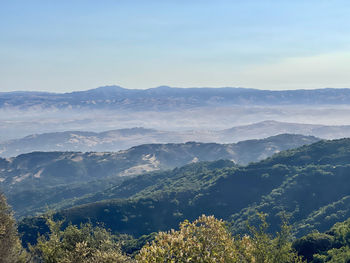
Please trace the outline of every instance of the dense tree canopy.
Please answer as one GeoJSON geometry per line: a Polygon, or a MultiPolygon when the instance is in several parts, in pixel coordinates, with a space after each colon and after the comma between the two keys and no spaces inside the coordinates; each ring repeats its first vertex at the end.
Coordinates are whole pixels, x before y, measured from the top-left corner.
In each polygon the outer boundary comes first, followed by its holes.
{"type": "Polygon", "coordinates": [[[330,230],[325,233],[311,233],[297,240],[293,244],[293,246],[298,252],[301,255],[310,262],[317,263],[330,262],[334,263],[339,262],[350,262],[350,218],[343,222],[336,223],[330,230]]]}
{"type": "Polygon", "coordinates": [[[203,215],[191,223],[187,221],[181,222],[179,231],[160,232],[153,242],[143,247],[137,257],[138,262],[185,262],[220,263],[233,262],[282,263],[280,262],[297,263],[302,262],[301,259],[291,247],[290,236],[290,228],[285,223],[282,227],[282,231],[274,239],[266,232],[267,226],[264,215],[262,218],[262,222],[259,228],[250,227],[253,235],[232,238],[223,221],[219,220],[212,216],[205,216],[203,215]]]}

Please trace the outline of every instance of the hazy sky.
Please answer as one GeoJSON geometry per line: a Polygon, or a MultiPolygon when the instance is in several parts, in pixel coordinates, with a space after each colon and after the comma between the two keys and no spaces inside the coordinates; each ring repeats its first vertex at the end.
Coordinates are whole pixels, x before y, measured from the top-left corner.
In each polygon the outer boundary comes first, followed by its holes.
{"type": "Polygon", "coordinates": [[[284,89],[338,87],[350,87],[350,1],[323,0],[244,0],[240,1],[162,0],[41,0],[0,0],[0,91],[27,90],[43,90],[57,92],[92,89],[99,86],[115,84],[127,88],[148,88],[164,85],[183,87],[213,87],[228,86],[271,89],[284,89]]]}

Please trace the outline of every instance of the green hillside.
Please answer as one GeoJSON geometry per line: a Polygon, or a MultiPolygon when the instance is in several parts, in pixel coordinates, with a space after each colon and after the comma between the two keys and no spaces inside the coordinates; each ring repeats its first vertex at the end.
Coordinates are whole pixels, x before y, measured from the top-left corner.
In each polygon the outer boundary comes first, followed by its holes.
{"type": "Polygon", "coordinates": [[[66,208],[76,204],[81,204],[89,202],[112,198],[128,197],[140,190],[143,186],[143,180],[148,180],[152,183],[157,182],[157,172],[154,176],[151,172],[175,168],[191,163],[203,161],[213,161],[221,159],[228,159],[240,164],[260,160],[282,150],[288,149],[315,142],[320,139],[310,136],[283,134],[261,140],[253,140],[240,142],[236,144],[199,143],[193,142],[178,144],[151,144],[134,147],[127,150],[114,153],[100,153],[90,152],[86,153],[74,152],[36,152],[21,155],[8,159],[0,159],[0,189],[6,194],[9,204],[14,208],[16,217],[31,215],[42,212],[48,209],[66,208]],[[109,188],[118,185],[126,179],[148,172],[149,179],[138,179],[130,182],[135,185],[136,190],[120,195],[109,188]]]}
{"type": "Polygon", "coordinates": [[[334,223],[347,219],[350,215],[349,203],[350,167],[348,163],[350,159],[350,138],[331,141],[323,141],[307,146],[277,154],[266,160],[243,167],[235,166],[232,162],[222,161],[193,164],[164,173],[154,174],[155,184],[148,182],[144,178],[143,185],[135,187],[132,181],[126,181],[118,187],[114,187],[102,194],[106,198],[120,195],[118,199],[112,199],[81,205],[60,212],[55,216],[62,217],[76,224],[90,220],[92,223],[102,222],[109,228],[116,232],[132,234],[138,236],[161,230],[166,230],[177,227],[178,223],[186,219],[192,220],[203,214],[212,215],[230,221],[232,231],[237,233],[244,231],[246,220],[255,215],[257,210],[269,214],[267,219],[271,226],[270,231],[275,232],[280,224],[280,213],[287,212],[290,216],[290,222],[294,227],[294,232],[298,237],[316,229],[322,231],[331,227],[334,223]]]}

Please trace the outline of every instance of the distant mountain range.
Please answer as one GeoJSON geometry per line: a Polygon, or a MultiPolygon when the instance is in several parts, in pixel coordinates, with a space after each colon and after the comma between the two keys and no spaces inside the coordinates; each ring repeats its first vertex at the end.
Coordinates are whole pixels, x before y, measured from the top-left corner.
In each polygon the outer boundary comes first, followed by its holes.
{"type": "Polygon", "coordinates": [[[107,86],[91,90],[59,94],[58,93],[36,92],[16,92],[0,93],[0,108],[17,109],[80,109],[84,108],[91,109],[112,109],[143,110],[167,110],[183,108],[214,106],[245,105],[335,105],[343,104],[350,105],[350,89],[334,89],[298,90],[277,91],[237,88],[174,88],[163,86],[156,88],[141,90],[125,89],[118,86],[107,86]]]}
{"type": "Polygon", "coordinates": [[[21,154],[36,151],[76,151],[87,152],[91,151],[104,152],[113,152],[130,148],[141,144],[160,143],[184,143],[190,141],[194,141],[208,143],[212,142],[219,143],[233,143],[244,140],[255,139],[260,139],[284,133],[295,134],[299,134],[327,139],[332,139],[350,137],[350,125],[338,126],[315,125],[272,121],[264,121],[249,125],[239,126],[228,129],[220,130],[216,131],[212,130],[168,131],[163,131],[152,129],[139,128],[121,129],[97,133],[93,132],[73,131],[37,134],[24,137],[24,138],[0,142],[0,156],[5,157],[12,157],[21,154]]]}
{"type": "Polygon", "coordinates": [[[199,143],[191,142],[180,144],[151,144],[138,146],[115,153],[103,153],[89,152],[85,153],[73,152],[34,152],[7,159],[0,159],[0,189],[5,192],[9,202],[19,216],[43,210],[48,206],[60,203],[64,207],[64,202],[87,194],[91,194],[117,184],[128,178],[139,174],[179,167],[191,163],[224,159],[232,160],[235,164],[245,164],[263,159],[284,150],[319,141],[317,137],[285,134],[264,139],[244,141],[234,144],[199,143]]]}

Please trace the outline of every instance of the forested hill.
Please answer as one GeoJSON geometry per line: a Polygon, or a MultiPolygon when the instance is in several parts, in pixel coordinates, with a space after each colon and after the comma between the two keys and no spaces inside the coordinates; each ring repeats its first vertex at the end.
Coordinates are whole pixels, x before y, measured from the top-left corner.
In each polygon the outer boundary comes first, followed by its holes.
{"type": "MultiPolygon", "coordinates": [[[[144,187],[135,190],[135,181],[127,181],[105,193],[105,197],[119,195],[124,198],[115,199],[86,204],[62,211],[56,215],[74,223],[90,220],[94,222],[102,222],[114,231],[133,234],[137,236],[160,230],[166,230],[177,227],[178,223],[186,219],[192,220],[202,214],[213,214],[218,217],[231,221],[231,228],[233,232],[241,232],[245,227],[245,221],[256,214],[256,210],[269,213],[268,220],[271,224],[273,232],[280,223],[279,215],[284,211],[291,215],[290,221],[298,237],[315,229],[322,231],[327,229],[337,222],[347,219],[350,215],[350,163],[350,138],[331,141],[321,141],[311,145],[279,153],[263,161],[243,167],[234,166],[231,162],[227,163],[222,161],[192,164],[158,176],[153,184],[139,177],[144,187]]],[[[31,225],[33,221],[25,221],[31,225]]]]}
{"type": "Polygon", "coordinates": [[[320,140],[312,136],[292,135],[284,134],[260,140],[243,141],[235,144],[198,143],[192,142],[177,144],[152,144],[136,146],[125,151],[106,153],[90,152],[86,153],[74,152],[34,152],[7,159],[0,159],[0,187],[5,193],[17,216],[28,215],[59,203],[66,202],[70,199],[79,198],[87,194],[93,194],[119,183],[127,178],[143,173],[174,168],[195,162],[204,161],[212,161],[222,159],[232,160],[236,163],[241,164],[260,160],[282,150],[293,148],[320,140]]]}
{"type": "Polygon", "coordinates": [[[91,90],[58,94],[59,93],[36,92],[16,92],[0,93],[0,108],[13,109],[43,108],[58,109],[97,109],[101,108],[114,109],[143,110],[163,110],[187,108],[192,107],[215,106],[243,105],[329,105],[350,104],[350,89],[329,89],[303,90],[294,90],[278,91],[238,88],[174,88],[163,86],[156,88],[143,90],[139,89],[126,89],[116,86],[107,86],[91,90]]]}

